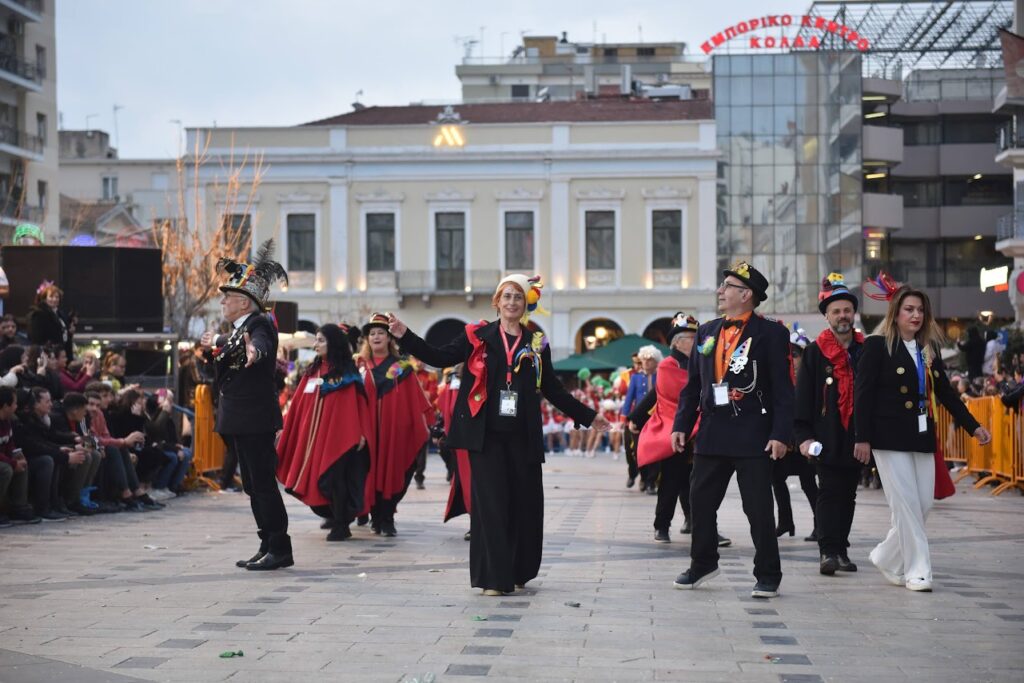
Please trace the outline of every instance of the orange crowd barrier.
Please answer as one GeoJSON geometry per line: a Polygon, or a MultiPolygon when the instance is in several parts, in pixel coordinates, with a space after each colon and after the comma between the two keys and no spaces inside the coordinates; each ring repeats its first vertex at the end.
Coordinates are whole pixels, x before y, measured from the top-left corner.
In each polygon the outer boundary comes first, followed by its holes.
{"type": "Polygon", "coordinates": [[[992,441],[986,446],[980,446],[973,437],[957,427],[948,412],[940,406],[937,424],[937,431],[945,460],[963,466],[962,470],[956,481],[972,475],[976,478],[975,488],[981,488],[994,483],[998,484],[991,495],[997,495],[1012,488],[1024,489],[1024,419],[1021,414],[1006,408],[998,397],[980,397],[967,400],[966,406],[975,419],[992,434],[992,441]]]}
{"type": "Polygon", "coordinates": [[[206,385],[198,385],[195,392],[195,423],[193,429],[194,458],[193,465],[197,481],[215,490],[219,490],[220,486],[215,479],[206,475],[210,472],[222,469],[226,447],[220,435],[214,432],[215,417],[210,387],[206,385]]]}

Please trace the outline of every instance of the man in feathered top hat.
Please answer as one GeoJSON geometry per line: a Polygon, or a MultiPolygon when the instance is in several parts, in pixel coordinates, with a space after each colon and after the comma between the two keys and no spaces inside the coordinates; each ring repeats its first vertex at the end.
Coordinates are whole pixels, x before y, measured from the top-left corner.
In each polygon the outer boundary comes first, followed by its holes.
{"type": "Polygon", "coordinates": [[[267,240],[260,247],[252,265],[221,258],[216,269],[228,274],[229,279],[220,289],[224,294],[220,302],[222,315],[234,328],[230,334],[216,337],[209,331],[202,336],[201,345],[215,368],[215,390],[218,396],[215,430],[238,456],[245,493],[249,495],[260,538],[260,549],[251,559],[236,561],[236,566],[250,570],[271,570],[294,565],[290,538],[287,532],[288,516],[276,480],[275,434],[283,425],[274,379],[278,340],[277,332],[270,318],[265,314],[270,286],[279,279],[287,282],[287,274],[279,263],[272,260],[274,240],[267,240]]]}
{"type": "Polygon", "coordinates": [[[829,325],[814,341],[807,345],[797,376],[794,422],[795,441],[802,455],[815,459],[820,486],[816,504],[816,517],[820,555],[820,574],[834,575],[836,571],[853,572],[858,567],[848,558],[849,536],[854,514],[856,493],[862,463],[854,458],[854,432],[852,419],[854,404],[854,376],[865,337],[853,327],[859,299],[848,289],[842,274],[832,273],[823,279],[819,299],[819,309],[829,325]]]}
{"type": "Polygon", "coordinates": [[[792,434],[793,387],[789,362],[789,334],[784,326],[756,315],[755,308],[767,298],[768,280],[750,264],[742,262],[723,272],[724,279],[716,292],[722,317],[698,327],[695,350],[689,357],[688,381],[681,393],[671,435],[675,452],[682,452],[699,416],[691,488],[692,541],[690,568],[675,580],[675,588],[692,589],[718,574],[717,512],[734,471],[736,476],[755,546],[754,573],[757,580],[751,596],[757,598],[776,597],[782,574],[775,526],[771,479],[771,462],[784,456],[792,434]]]}

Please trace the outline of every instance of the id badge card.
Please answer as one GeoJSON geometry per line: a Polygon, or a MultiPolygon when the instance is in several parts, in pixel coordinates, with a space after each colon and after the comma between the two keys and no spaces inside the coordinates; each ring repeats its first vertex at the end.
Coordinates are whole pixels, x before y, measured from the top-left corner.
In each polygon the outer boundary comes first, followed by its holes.
{"type": "Polygon", "coordinates": [[[449,384],[449,389],[454,390],[458,390],[461,385],[461,379],[457,377],[451,380],[449,384]]]}
{"type": "Polygon", "coordinates": [[[506,390],[502,390],[499,394],[499,415],[506,417],[517,417],[517,411],[518,395],[516,391],[506,390]]]}
{"type": "Polygon", "coordinates": [[[920,413],[918,416],[918,429],[919,433],[927,432],[927,415],[924,413],[920,413]]]}
{"type": "Polygon", "coordinates": [[[729,399],[729,387],[727,382],[720,382],[712,385],[713,390],[714,406],[723,406],[728,405],[729,399]]]}
{"type": "Polygon", "coordinates": [[[311,394],[316,392],[323,381],[320,377],[313,380],[308,381],[304,389],[304,394],[311,394]]]}

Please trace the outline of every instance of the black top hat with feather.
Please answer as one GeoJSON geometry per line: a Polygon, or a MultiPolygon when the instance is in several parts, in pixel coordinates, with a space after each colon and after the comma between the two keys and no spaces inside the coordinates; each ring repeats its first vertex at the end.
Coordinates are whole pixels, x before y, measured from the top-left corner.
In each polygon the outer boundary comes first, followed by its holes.
{"type": "Polygon", "coordinates": [[[218,262],[216,271],[228,273],[229,277],[228,282],[219,288],[224,292],[236,292],[248,296],[263,310],[267,310],[270,286],[278,280],[288,283],[287,273],[280,263],[273,260],[274,244],[273,239],[268,239],[258,248],[254,262],[250,264],[237,262],[228,258],[221,258],[218,262]]]}

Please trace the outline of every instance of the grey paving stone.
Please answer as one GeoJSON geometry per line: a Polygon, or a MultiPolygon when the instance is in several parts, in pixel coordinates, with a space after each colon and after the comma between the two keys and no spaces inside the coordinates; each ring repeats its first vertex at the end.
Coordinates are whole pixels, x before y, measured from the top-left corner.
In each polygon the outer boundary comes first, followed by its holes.
{"type": "Polygon", "coordinates": [[[477,637],[510,638],[511,638],[513,633],[513,629],[487,628],[476,629],[473,636],[477,637]]]}
{"type": "Polygon", "coordinates": [[[789,673],[787,674],[780,674],[779,679],[780,683],[824,683],[824,682],[821,676],[813,674],[795,674],[789,673]]]}
{"type": "Polygon", "coordinates": [[[502,601],[497,604],[501,608],[520,609],[524,609],[530,607],[530,601],[502,601]]]}
{"type": "Polygon", "coordinates": [[[168,639],[157,645],[156,647],[161,648],[186,649],[192,649],[208,641],[201,639],[168,639]]]}
{"type": "Polygon", "coordinates": [[[977,606],[987,609],[1010,609],[1010,606],[1005,603],[999,602],[979,602],[977,606]]]}
{"type": "Polygon", "coordinates": [[[307,590],[307,587],[303,586],[284,586],[275,589],[274,592],[279,592],[298,593],[307,590]]]}
{"type": "Polygon", "coordinates": [[[963,597],[976,598],[989,598],[992,596],[986,592],[980,591],[953,591],[958,595],[963,597]]]}
{"type": "Polygon", "coordinates": [[[450,664],[444,673],[451,675],[466,676],[487,676],[491,668],[491,665],[465,664],[450,664]]]}
{"type": "Polygon", "coordinates": [[[801,654],[771,654],[771,661],[773,664],[796,665],[811,665],[812,663],[810,659],[805,655],[801,654]]]}
{"type": "Polygon", "coordinates": [[[126,668],[149,669],[154,669],[169,660],[167,658],[149,657],[131,657],[114,665],[114,668],[126,668]]]}
{"type": "Polygon", "coordinates": [[[758,629],[787,629],[787,625],[783,622],[753,622],[753,628],[758,629]]]}
{"type": "Polygon", "coordinates": [[[206,622],[194,626],[192,631],[229,631],[239,624],[235,623],[206,622]]]}
{"type": "Polygon", "coordinates": [[[1024,621],[1024,614],[999,614],[998,617],[1006,621],[1010,621],[1019,622],[1024,621]]]}
{"type": "Polygon", "coordinates": [[[776,615],[778,614],[777,610],[768,608],[745,608],[745,613],[752,615],[776,615]]]}
{"type": "Polygon", "coordinates": [[[788,636],[761,635],[760,639],[762,643],[770,645],[798,645],[799,643],[796,637],[788,636]]]}
{"type": "Polygon", "coordinates": [[[522,619],[521,615],[501,614],[491,614],[486,616],[489,622],[518,622],[522,619]]]}
{"type": "Polygon", "coordinates": [[[281,603],[285,602],[289,598],[282,597],[266,596],[254,598],[253,602],[262,603],[281,603]]]}
{"type": "Polygon", "coordinates": [[[466,645],[461,649],[461,654],[470,655],[500,655],[504,649],[499,646],[482,646],[466,645]]]}
{"type": "Polygon", "coordinates": [[[259,609],[255,609],[235,608],[224,613],[223,616],[257,616],[265,612],[265,610],[259,609]]]}

